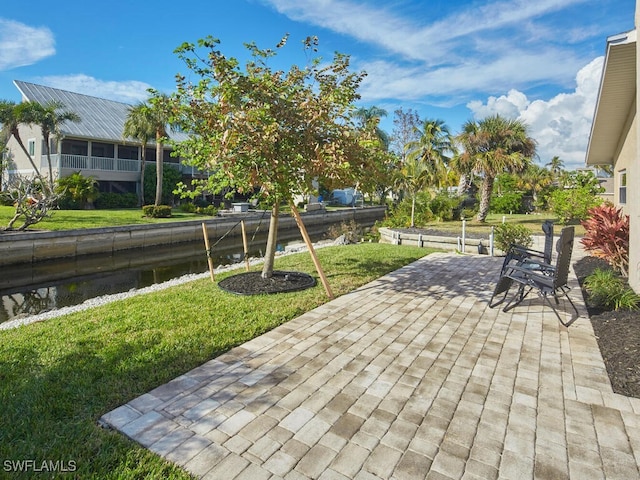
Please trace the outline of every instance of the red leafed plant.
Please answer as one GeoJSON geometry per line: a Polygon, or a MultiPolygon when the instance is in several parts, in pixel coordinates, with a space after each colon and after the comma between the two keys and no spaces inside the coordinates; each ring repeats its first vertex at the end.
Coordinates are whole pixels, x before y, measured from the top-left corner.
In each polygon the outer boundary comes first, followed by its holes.
{"type": "Polygon", "coordinates": [[[605,260],[625,278],[628,274],[629,246],[629,216],[622,213],[622,209],[609,204],[603,204],[588,210],[589,216],[587,220],[580,222],[587,232],[581,241],[584,248],[594,256],[605,260]]]}

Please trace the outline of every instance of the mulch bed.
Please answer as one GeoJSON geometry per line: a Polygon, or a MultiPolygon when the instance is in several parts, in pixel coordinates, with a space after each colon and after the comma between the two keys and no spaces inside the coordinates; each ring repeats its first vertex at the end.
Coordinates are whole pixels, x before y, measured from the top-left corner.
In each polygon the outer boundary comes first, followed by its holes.
{"type": "MultiPolygon", "coordinates": [[[[588,296],[583,287],[583,294],[593,328],[614,392],[627,396],[640,398],[640,312],[626,310],[608,311],[589,305],[588,296]]],[[[582,287],[585,278],[597,268],[610,269],[609,265],[603,260],[593,257],[585,257],[574,263],[574,270],[582,287]]]]}
{"type": "Polygon", "coordinates": [[[302,272],[280,271],[275,270],[271,278],[262,278],[261,272],[249,272],[237,274],[226,278],[220,281],[217,285],[224,290],[233,293],[243,295],[272,294],[297,291],[310,288],[316,285],[316,281],[314,277],[302,272]]]}

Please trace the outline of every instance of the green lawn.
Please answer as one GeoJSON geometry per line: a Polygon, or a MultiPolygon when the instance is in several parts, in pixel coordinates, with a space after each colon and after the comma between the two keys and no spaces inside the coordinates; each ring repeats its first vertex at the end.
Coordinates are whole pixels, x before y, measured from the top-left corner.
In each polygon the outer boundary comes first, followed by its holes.
{"type": "MultiPolygon", "coordinates": [[[[115,479],[165,478],[177,479],[190,478],[187,474],[117,433],[101,429],[96,423],[103,414],[203,363],[210,359],[327,301],[322,284],[305,291],[268,296],[239,296],[223,292],[207,278],[163,291],[142,295],[86,311],[7,331],[0,331],[0,458],[3,469],[8,461],[24,460],[73,462],[77,469],[72,475],[78,478],[115,479]]],[[[338,296],[430,253],[425,249],[369,243],[357,245],[319,249],[318,254],[333,291],[338,296]]],[[[276,268],[301,271],[316,275],[310,256],[304,253],[277,259],[276,268]]],[[[19,474],[11,473],[8,478],[19,478],[19,474]]],[[[228,274],[217,275],[217,280],[224,278],[228,274]]]]}
{"type": "MultiPolygon", "coordinates": [[[[57,210],[53,212],[52,216],[31,227],[30,230],[63,230],[104,227],[156,223],[161,223],[180,220],[199,219],[205,219],[210,217],[173,210],[171,218],[158,219],[144,217],[140,208],[133,209],[103,210],[57,210]]],[[[15,209],[9,206],[0,206],[0,229],[5,227],[14,215],[15,209]]],[[[16,225],[20,226],[20,219],[16,225]]]]}
{"type": "MultiPolygon", "coordinates": [[[[111,210],[58,210],[54,212],[52,217],[44,220],[31,228],[45,230],[61,230],[130,225],[167,222],[183,220],[192,220],[211,218],[204,216],[174,210],[170,219],[143,218],[141,209],[135,209],[111,210]]],[[[533,234],[542,234],[541,227],[543,221],[548,219],[556,222],[556,229],[558,233],[561,225],[557,223],[555,216],[549,213],[522,215],[504,215],[506,223],[519,223],[529,227],[533,234]]],[[[502,222],[503,214],[490,214],[485,223],[476,222],[473,218],[466,221],[466,228],[468,232],[475,232],[488,236],[492,225],[497,225],[502,222]]],[[[454,232],[459,235],[461,228],[461,220],[451,222],[433,222],[422,227],[454,232]]],[[[7,225],[14,212],[13,207],[5,206],[0,206],[0,229],[7,225]]],[[[580,225],[576,225],[576,235],[580,236],[584,234],[584,228],[580,225]]]]}

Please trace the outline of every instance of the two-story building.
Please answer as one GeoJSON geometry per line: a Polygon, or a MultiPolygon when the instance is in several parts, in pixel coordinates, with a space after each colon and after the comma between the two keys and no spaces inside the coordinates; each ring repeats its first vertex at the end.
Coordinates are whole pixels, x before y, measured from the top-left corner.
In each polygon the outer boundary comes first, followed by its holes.
{"type": "MultiPolygon", "coordinates": [[[[60,134],[50,139],[50,150],[54,178],[61,178],[79,171],[85,176],[93,176],[99,183],[99,188],[101,192],[135,193],[139,192],[142,146],[137,139],[123,137],[123,128],[131,106],[123,103],[20,81],[13,81],[25,102],[37,102],[43,104],[53,101],[62,102],[65,110],[73,112],[80,117],[80,122],[64,122],[60,134]]],[[[20,125],[19,129],[21,138],[42,175],[47,176],[49,168],[41,128],[36,125],[20,125]]],[[[5,174],[5,182],[13,175],[30,175],[34,173],[31,163],[14,138],[10,138],[6,154],[8,165],[5,174]]],[[[165,145],[163,159],[164,168],[178,168],[188,182],[191,177],[202,177],[197,170],[182,164],[178,158],[172,157],[170,147],[165,145]]],[[[146,146],[146,159],[149,164],[156,164],[156,146],[153,142],[146,146]]],[[[172,139],[179,141],[187,137],[182,132],[168,132],[172,139]]]]}

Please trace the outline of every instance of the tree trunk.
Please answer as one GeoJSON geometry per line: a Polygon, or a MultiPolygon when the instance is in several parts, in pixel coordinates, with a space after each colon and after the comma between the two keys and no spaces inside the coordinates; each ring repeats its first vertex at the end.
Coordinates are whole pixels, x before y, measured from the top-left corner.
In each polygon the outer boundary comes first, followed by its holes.
{"type": "Polygon", "coordinates": [[[458,196],[462,196],[466,194],[468,189],[467,176],[466,174],[461,174],[460,177],[458,185],[458,196]]]}
{"type": "Polygon", "coordinates": [[[479,209],[476,219],[480,222],[484,222],[489,212],[490,202],[490,198],[492,193],[494,178],[490,176],[485,173],[485,176],[482,183],[481,191],[481,195],[479,209]]]}
{"type": "Polygon", "coordinates": [[[275,202],[272,208],[270,221],[264,262],[261,276],[266,279],[271,278],[273,273],[275,256],[277,244],[278,222],[279,208],[278,201],[275,202]]]}
{"type": "Polygon", "coordinates": [[[411,217],[411,225],[409,225],[413,228],[415,225],[414,219],[415,215],[416,196],[415,193],[412,197],[411,217]]]}
{"type": "Polygon", "coordinates": [[[157,136],[156,141],[156,186],[155,205],[158,206],[162,204],[163,175],[163,146],[161,140],[162,136],[157,136]]]}
{"type": "Polygon", "coordinates": [[[146,161],[146,143],[142,146],[141,155],[140,178],[139,206],[141,207],[145,205],[144,192],[144,180],[146,161]]]}

